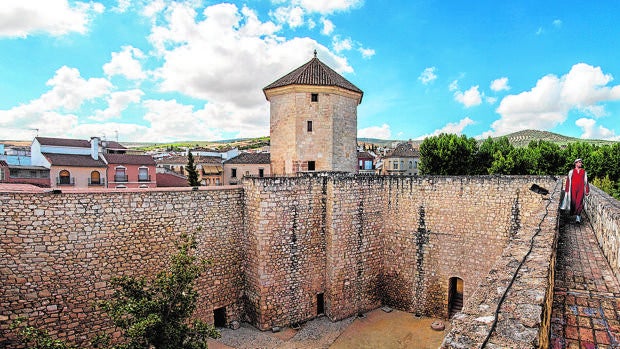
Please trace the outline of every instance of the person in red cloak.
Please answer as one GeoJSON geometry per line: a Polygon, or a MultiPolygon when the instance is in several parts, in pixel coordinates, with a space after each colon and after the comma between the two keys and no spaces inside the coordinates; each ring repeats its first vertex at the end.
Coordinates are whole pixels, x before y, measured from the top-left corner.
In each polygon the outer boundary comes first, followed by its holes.
{"type": "Polygon", "coordinates": [[[565,186],[565,194],[570,200],[570,214],[576,216],[575,219],[576,223],[581,223],[581,214],[584,206],[583,201],[585,195],[589,195],[589,186],[586,172],[583,168],[583,163],[582,159],[576,159],[574,162],[574,168],[569,171],[565,186]]]}

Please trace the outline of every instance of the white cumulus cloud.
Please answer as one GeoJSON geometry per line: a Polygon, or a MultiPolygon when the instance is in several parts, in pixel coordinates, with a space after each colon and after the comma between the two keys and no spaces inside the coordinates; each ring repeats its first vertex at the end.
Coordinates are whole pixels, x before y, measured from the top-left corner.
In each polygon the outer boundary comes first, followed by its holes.
{"type": "Polygon", "coordinates": [[[0,7],[0,37],[17,37],[24,38],[30,35],[38,33],[48,33],[54,36],[61,36],[73,32],[84,34],[88,29],[88,25],[92,17],[97,14],[103,12],[104,8],[102,4],[95,2],[90,3],[82,2],[78,2],[72,5],[66,0],[47,0],[43,1],[31,0],[14,1],[10,0],[8,1],[3,1],[0,7]]]}
{"type": "Polygon", "coordinates": [[[435,74],[436,70],[436,67],[428,67],[424,69],[424,70],[418,78],[424,85],[426,85],[437,79],[437,75],[435,74]]]}
{"type": "Polygon", "coordinates": [[[373,126],[361,129],[358,130],[357,136],[360,138],[366,138],[387,139],[391,139],[391,130],[389,124],[383,124],[380,126],[373,126]]]}
{"type": "Polygon", "coordinates": [[[322,17],[321,22],[323,25],[322,34],[326,35],[330,35],[334,30],[335,26],[332,21],[329,20],[322,17]]]}
{"type": "Polygon", "coordinates": [[[491,82],[490,87],[492,90],[496,92],[508,90],[511,88],[508,84],[508,78],[506,77],[501,77],[503,78],[496,79],[491,82]]]}
{"type": "Polygon", "coordinates": [[[146,74],[143,70],[140,62],[138,59],[144,58],[142,51],[131,46],[124,46],[121,52],[113,52],[111,61],[103,65],[103,69],[106,75],[109,77],[116,75],[120,75],[132,80],[141,80],[146,78],[146,74]]]}
{"type": "Polygon", "coordinates": [[[465,92],[457,91],[454,94],[455,100],[462,104],[467,108],[479,105],[482,103],[482,96],[479,90],[478,91],[479,86],[473,86],[465,92]]]}
{"type": "Polygon", "coordinates": [[[616,136],[614,131],[606,128],[600,125],[596,125],[596,120],[587,118],[581,118],[576,120],[575,124],[582,129],[582,133],[580,137],[583,139],[591,139],[614,140],[620,140],[620,137],[616,136]]]}
{"type": "Polygon", "coordinates": [[[568,73],[561,77],[550,74],[541,78],[531,90],[504,97],[496,111],[501,117],[490,126],[494,129],[487,134],[492,135],[500,135],[525,129],[531,129],[548,130],[566,121],[569,111],[574,110],[595,117],[603,117],[606,113],[603,103],[610,101],[620,100],[620,85],[606,86],[614,79],[611,75],[603,73],[600,67],[596,67],[583,63],[574,64],[568,73]]]}
{"type": "Polygon", "coordinates": [[[456,123],[448,123],[443,127],[432,132],[432,133],[421,136],[416,139],[422,139],[433,136],[436,136],[443,133],[450,134],[454,134],[461,135],[466,127],[476,123],[467,116],[456,123]]]}

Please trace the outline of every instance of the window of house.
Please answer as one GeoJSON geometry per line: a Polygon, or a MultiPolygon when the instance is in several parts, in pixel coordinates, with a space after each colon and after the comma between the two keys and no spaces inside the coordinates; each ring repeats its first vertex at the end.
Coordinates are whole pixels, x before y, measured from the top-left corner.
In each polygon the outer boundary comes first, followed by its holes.
{"type": "Polygon", "coordinates": [[[401,161],[400,164],[400,169],[404,170],[405,169],[404,162],[405,161],[401,161]]]}
{"type": "Polygon", "coordinates": [[[248,172],[247,170],[245,173],[245,176],[249,176],[250,174],[249,170],[248,172]]]}
{"type": "Polygon", "coordinates": [[[59,172],[59,184],[71,184],[70,177],[70,172],[66,170],[63,170],[59,172]]]}
{"type": "Polygon", "coordinates": [[[318,93],[312,93],[311,96],[311,102],[318,102],[318,93]]]}
{"type": "Polygon", "coordinates": [[[417,168],[418,166],[418,161],[414,161],[414,168],[417,168]]]}
{"type": "Polygon", "coordinates": [[[138,177],[138,181],[149,181],[149,175],[148,168],[146,167],[141,167],[140,169],[139,167],[138,177]]]}
{"type": "Polygon", "coordinates": [[[315,171],[315,161],[308,161],[308,171],[315,171]]]}
{"type": "Polygon", "coordinates": [[[408,168],[411,169],[413,168],[413,163],[414,162],[410,161],[409,162],[408,168]]]}
{"type": "Polygon", "coordinates": [[[90,177],[90,184],[96,185],[101,184],[100,175],[101,174],[97,171],[92,171],[90,177]]]}
{"type": "Polygon", "coordinates": [[[115,182],[127,182],[128,180],[128,178],[126,172],[126,168],[121,166],[118,166],[117,168],[116,166],[114,178],[115,182]]]}
{"type": "Polygon", "coordinates": [[[232,168],[231,171],[231,178],[236,178],[237,176],[237,170],[236,168],[232,168]]]}
{"type": "Polygon", "coordinates": [[[307,121],[307,132],[312,132],[313,130],[313,122],[311,121],[307,121]]]}
{"type": "Polygon", "coordinates": [[[264,169],[260,168],[259,169],[259,177],[262,177],[260,178],[264,177],[264,169]]]}
{"type": "Polygon", "coordinates": [[[398,169],[398,161],[393,161],[393,169],[396,170],[398,169]]]}

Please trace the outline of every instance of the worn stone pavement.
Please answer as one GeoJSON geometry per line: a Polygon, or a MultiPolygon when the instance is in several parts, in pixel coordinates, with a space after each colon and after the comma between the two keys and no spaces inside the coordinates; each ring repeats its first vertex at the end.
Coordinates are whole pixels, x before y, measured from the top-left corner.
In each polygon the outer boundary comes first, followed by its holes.
{"type": "Polygon", "coordinates": [[[593,230],[587,219],[580,224],[574,223],[574,218],[562,217],[560,225],[560,234],[558,242],[553,308],[551,322],[551,344],[553,349],[566,348],[620,348],[620,286],[600,248],[593,230]]]}

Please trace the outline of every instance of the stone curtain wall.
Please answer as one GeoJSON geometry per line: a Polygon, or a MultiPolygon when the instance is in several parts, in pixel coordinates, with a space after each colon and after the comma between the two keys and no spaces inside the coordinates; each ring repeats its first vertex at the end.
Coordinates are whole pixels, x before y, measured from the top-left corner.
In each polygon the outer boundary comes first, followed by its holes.
{"type": "Polygon", "coordinates": [[[351,177],[346,175],[332,177],[327,180],[326,237],[327,266],[324,276],[326,283],[325,295],[326,301],[326,315],[332,319],[339,320],[377,308],[381,306],[381,278],[383,266],[383,241],[382,237],[384,217],[384,207],[383,203],[385,178],[372,176],[351,177]]]}
{"type": "Polygon", "coordinates": [[[314,173],[295,177],[245,178],[243,187],[200,191],[135,191],[100,193],[48,194],[0,193],[0,284],[0,338],[7,338],[8,322],[21,314],[33,318],[37,324],[75,343],[105,328],[108,324],[92,306],[93,301],[111,294],[109,279],[128,272],[148,276],[165,264],[179,234],[200,228],[198,254],[215,262],[199,284],[198,316],[213,323],[213,309],[226,307],[227,320],[247,320],[264,331],[276,326],[287,326],[314,318],[321,310],[332,320],[342,319],[386,304],[421,315],[447,317],[449,278],[460,277],[464,282],[465,317],[454,323],[451,340],[475,341],[490,325],[482,320],[494,311],[494,305],[538,225],[544,227],[531,261],[515,284],[520,293],[509,294],[513,310],[526,307],[515,321],[532,329],[544,328],[544,311],[549,292],[555,216],[545,211],[550,202],[557,208],[557,198],[547,200],[528,189],[535,183],[552,191],[557,182],[549,177],[389,177],[314,173]],[[473,337],[466,337],[470,329],[476,330],[473,337]]]}
{"type": "Polygon", "coordinates": [[[522,229],[539,222],[544,202],[540,195],[528,190],[534,183],[552,189],[556,182],[548,177],[401,177],[351,176],[332,174],[326,177],[308,176],[249,180],[245,182],[248,244],[247,294],[249,298],[248,312],[258,328],[265,329],[305,321],[316,316],[316,294],[324,294],[326,315],[335,321],[385,304],[422,315],[447,317],[449,278],[458,276],[464,280],[464,295],[466,301],[484,280],[511,240],[523,236],[522,229]],[[296,252],[304,250],[304,259],[295,261],[296,252]]]}
{"type": "Polygon", "coordinates": [[[585,210],[594,229],[599,245],[602,249],[605,256],[616,276],[620,279],[620,202],[599,189],[590,184],[590,195],[586,196],[585,203],[586,207],[585,210]]]}
{"type": "Polygon", "coordinates": [[[242,218],[243,191],[238,189],[206,191],[158,191],[64,194],[0,193],[0,328],[0,347],[10,346],[12,336],[7,330],[10,322],[20,315],[32,320],[33,325],[44,327],[53,335],[77,344],[88,345],[84,340],[104,330],[110,331],[110,322],[93,306],[96,301],[111,295],[110,278],[122,275],[152,275],[166,264],[170,255],[176,252],[174,244],[182,232],[191,233],[202,227],[197,236],[198,253],[213,262],[198,284],[201,296],[198,302],[197,316],[213,323],[213,309],[225,306],[230,320],[239,319],[242,288],[242,247],[239,243],[243,229],[242,218]]]}
{"type": "Polygon", "coordinates": [[[316,295],[325,289],[325,228],[323,224],[325,213],[325,201],[323,195],[326,189],[323,178],[300,177],[296,178],[245,178],[244,183],[246,215],[246,235],[244,245],[246,256],[246,277],[247,319],[263,331],[278,326],[287,326],[316,316],[316,295]]]}
{"type": "Polygon", "coordinates": [[[521,217],[518,230],[495,261],[486,276],[466,301],[463,311],[452,318],[452,330],[444,338],[442,348],[479,348],[485,341],[489,348],[548,348],[549,335],[557,241],[558,211],[562,182],[539,177],[535,183],[549,190],[548,196],[521,190],[519,196],[519,202],[521,217]],[[496,309],[498,313],[495,329],[491,331],[495,318],[496,309]],[[506,299],[499,305],[504,293],[506,299]]]}

